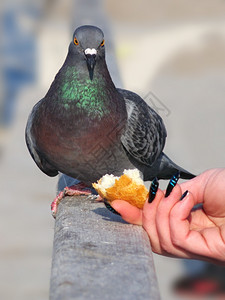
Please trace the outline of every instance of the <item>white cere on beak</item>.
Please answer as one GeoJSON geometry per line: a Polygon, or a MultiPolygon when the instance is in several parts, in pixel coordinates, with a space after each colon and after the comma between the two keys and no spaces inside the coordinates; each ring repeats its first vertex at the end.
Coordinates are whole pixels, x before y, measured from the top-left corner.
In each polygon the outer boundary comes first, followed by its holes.
{"type": "Polygon", "coordinates": [[[87,50],[86,48],[84,52],[86,56],[87,55],[89,54],[90,55],[96,55],[97,54],[97,50],[95,48],[89,49],[91,48],[87,48],[87,50]]]}

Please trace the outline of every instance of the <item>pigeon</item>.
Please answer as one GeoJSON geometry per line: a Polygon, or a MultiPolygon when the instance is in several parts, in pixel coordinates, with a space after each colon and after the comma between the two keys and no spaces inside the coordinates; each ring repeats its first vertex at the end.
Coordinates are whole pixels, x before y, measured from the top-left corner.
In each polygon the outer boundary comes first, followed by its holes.
{"type": "Polygon", "coordinates": [[[28,119],[26,129],[26,143],[32,157],[39,168],[49,176],[56,176],[59,172],[77,179],[89,187],[106,173],[120,176],[124,169],[135,168],[139,169],[145,181],[151,181],[156,177],[160,179],[170,179],[178,170],[182,179],[192,179],[194,175],[175,164],[163,151],[167,134],[162,118],[139,96],[133,92],[115,87],[106,64],[105,55],[105,39],[102,30],[94,26],[87,25],[76,28],[64,63],[56,75],[46,95],[33,108],[28,119]]]}

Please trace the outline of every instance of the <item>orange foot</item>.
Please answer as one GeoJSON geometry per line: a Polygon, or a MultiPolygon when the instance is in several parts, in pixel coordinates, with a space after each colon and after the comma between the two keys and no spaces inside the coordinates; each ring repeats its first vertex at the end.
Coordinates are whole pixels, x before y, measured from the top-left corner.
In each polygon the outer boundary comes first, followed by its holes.
{"type": "Polygon", "coordinates": [[[78,184],[70,186],[71,187],[65,187],[64,190],[59,193],[56,197],[51,204],[51,211],[54,218],[56,217],[57,209],[59,202],[66,196],[85,195],[92,195],[96,197],[98,200],[98,196],[94,195],[93,193],[93,189],[87,186],[83,183],[78,183],[78,184]]]}

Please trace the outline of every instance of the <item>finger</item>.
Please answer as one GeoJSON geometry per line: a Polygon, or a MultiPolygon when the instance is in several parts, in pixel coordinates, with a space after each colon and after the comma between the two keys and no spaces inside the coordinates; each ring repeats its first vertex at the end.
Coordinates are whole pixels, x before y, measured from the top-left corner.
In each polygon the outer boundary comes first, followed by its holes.
{"type": "Polygon", "coordinates": [[[188,218],[194,205],[194,200],[192,195],[190,191],[183,200],[175,204],[172,210],[171,210],[169,223],[172,243],[173,242],[176,246],[182,246],[183,243],[185,239],[188,235],[190,231],[190,224],[187,218],[188,218]]]}
{"type": "Polygon", "coordinates": [[[204,236],[201,231],[190,230],[190,224],[188,218],[194,205],[196,201],[194,199],[193,195],[189,192],[187,196],[181,201],[175,205],[171,212],[170,221],[171,239],[174,245],[186,251],[195,255],[210,256],[210,253],[207,242],[204,236]]]}
{"type": "Polygon", "coordinates": [[[173,189],[171,193],[168,197],[164,197],[160,202],[157,209],[155,219],[157,233],[158,235],[161,248],[163,251],[170,252],[172,247],[171,238],[170,238],[169,217],[170,211],[176,202],[177,202],[181,195],[181,190],[178,184],[173,189]]]}
{"type": "Polygon", "coordinates": [[[204,200],[203,206],[204,208],[205,213],[209,216],[214,217],[218,220],[219,218],[223,219],[225,216],[224,196],[225,194],[225,169],[217,169],[217,170],[208,180],[207,184],[205,185],[204,200]]]}
{"type": "Polygon", "coordinates": [[[170,225],[170,215],[171,211],[176,203],[178,203],[181,196],[182,195],[180,186],[176,185],[173,189],[171,193],[168,197],[162,199],[158,206],[156,217],[156,227],[159,239],[160,244],[163,254],[171,254],[175,256],[184,257],[189,257],[189,253],[187,253],[175,245],[174,245],[172,240],[170,230],[171,232],[170,225]]]}
{"type": "Polygon", "coordinates": [[[159,188],[152,203],[146,202],[143,209],[143,214],[142,218],[143,224],[143,228],[145,229],[149,236],[152,249],[153,252],[160,254],[162,253],[162,251],[159,240],[158,233],[156,227],[156,215],[158,206],[160,202],[164,197],[164,193],[159,188]]]}
{"type": "Polygon", "coordinates": [[[134,206],[133,206],[127,202],[122,200],[113,200],[115,201],[111,202],[111,206],[117,211],[126,222],[138,225],[142,225],[142,210],[134,206]]]}
{"type": "Polygon", "coordinates": [[[204,199],[205,188],[207,184],[209,179],[213,177],[218,173],[221,172],[221,169],[211,169],[206,171],[192,179],[184,182],[180,184],[181,190],[182,188],[182,193],[187,190],[191,192],[194,196],[195,205],[196,204],[203,203],[204,199]]]}

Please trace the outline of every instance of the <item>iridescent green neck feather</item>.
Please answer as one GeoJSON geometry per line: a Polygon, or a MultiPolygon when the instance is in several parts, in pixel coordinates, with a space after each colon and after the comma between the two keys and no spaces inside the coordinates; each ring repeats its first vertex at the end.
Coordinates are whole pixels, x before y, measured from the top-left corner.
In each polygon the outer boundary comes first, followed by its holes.
{"type": "Polygon", "coordinates": [[[109,113],[106,103],[107,96],[107,92],[105,80],[101,77],[95,77],[91,80],[87,77],[82,74],[73,67],[68,66],[63,75],[62,81],[59,88],[60,89],[59,94],[60,100],[64,108],[68,110],[75,106],[78,110],[83,111],[91,118],[102,118],[105,114],[109,113]]]}

